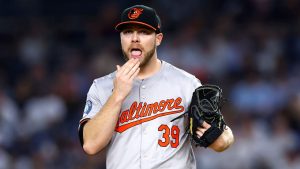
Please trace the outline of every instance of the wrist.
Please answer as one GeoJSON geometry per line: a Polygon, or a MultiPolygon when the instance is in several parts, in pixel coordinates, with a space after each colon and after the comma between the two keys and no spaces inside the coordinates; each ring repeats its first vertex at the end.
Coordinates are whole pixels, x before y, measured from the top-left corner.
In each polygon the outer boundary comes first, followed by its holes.
{"type": "Polygon", "coordinates": [[[125,99],[124,97],[114,92],[113,92],[111,96],[110,97],[115,104],[122,104],[125,99]]]}

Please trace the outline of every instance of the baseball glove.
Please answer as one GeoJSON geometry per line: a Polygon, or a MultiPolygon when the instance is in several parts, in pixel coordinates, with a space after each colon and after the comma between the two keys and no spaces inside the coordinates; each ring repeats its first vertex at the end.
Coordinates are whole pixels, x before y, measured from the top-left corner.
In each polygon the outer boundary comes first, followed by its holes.
{"type": "Polygon", "coordinates": [[[212,85],[203,85],[194,90],[191,103],[188,111],[189,123],[189,134],[196,146],[207,147],[213,143],[223,132],[226,126],[226,124],[220,110],[224,100],[222,97],[222,90],[218,86],[212,85]],[[202,136],[198,139],[196,132],[198,127],[202,125],[204,121],[210,124],[212,126],[207,130],[206,130],[202,136]]]}

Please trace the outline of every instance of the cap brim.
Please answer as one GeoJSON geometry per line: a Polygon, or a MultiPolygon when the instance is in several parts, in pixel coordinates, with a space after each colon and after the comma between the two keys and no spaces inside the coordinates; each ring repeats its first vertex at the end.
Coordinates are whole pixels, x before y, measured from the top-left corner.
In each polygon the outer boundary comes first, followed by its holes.
{"type": "Polygon", "coordinates": [[[135,21],[125,21],[127,22],[122,22],[116,25],[115,28],[117,31],[122,31],[124,26],[130,24],[137,24],[145,26],[155,31],[157,31],[157,29],[150,25],[143,22],[135,21]]]}

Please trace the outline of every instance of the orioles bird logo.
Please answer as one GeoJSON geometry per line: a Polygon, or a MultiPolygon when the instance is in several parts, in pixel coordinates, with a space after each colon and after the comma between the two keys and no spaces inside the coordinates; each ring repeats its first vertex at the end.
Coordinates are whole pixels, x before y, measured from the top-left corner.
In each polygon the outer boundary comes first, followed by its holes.
{"type": "Polygon", "coordinates": [[[131,19],[135,19],[139,17],[140,15],[141,14],[142,14],[143,9],[139,8],[134,8],[130,10],[128,14],[128,18],[131,19]]]}

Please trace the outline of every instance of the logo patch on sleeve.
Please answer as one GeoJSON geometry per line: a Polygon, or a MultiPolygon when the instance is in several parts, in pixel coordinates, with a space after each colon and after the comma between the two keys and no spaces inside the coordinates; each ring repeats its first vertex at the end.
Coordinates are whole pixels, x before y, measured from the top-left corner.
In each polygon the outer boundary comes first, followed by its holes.
{"type": "Polygon", "coordinates": [[[88,114],[89,114],[90,110],[91,112],[92,106],[92,102],[89,100],[87,100],[86,103],[84,110],[84,116],[88,114]]]}

